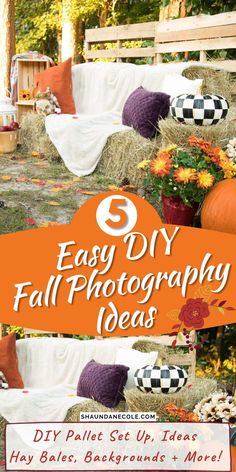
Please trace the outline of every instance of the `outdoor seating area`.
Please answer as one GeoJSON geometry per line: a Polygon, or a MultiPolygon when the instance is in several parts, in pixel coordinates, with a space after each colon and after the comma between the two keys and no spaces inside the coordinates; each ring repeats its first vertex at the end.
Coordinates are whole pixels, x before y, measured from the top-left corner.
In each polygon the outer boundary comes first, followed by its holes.
{"type": "MultiPolygon", "coordinates": [[[[203,15],[172,20],[90,29],[85,30],[84,52],[86,63],[72,66],[70,58],[54,68],[50,57],[37,53],[27,53],[16,55],[12,63],[12,90],[13,104],[5,103],[0,114],[4,119],[3,128],[13,121],[20,124],[20,130],[0,131],[0,152],[2,139],[11,152],[2,154],[3,173],[0,182],[0,195],[6,214],[11,215],[18,199],[21,203],[20,220],[15,222],[3,216],[2,226],[7,220],[12,221],[10,228],[23,228],[68,222],[74,210],[89,196],[114,187],[130,189],[137,192],[155,202],[159,212],[163,214],[162,204],[156,193],[155,186],[145,185],[148,168],[144,169],[142,164],[154,161],[159,151],[173,145],[187,150],[190,154],[195,151],[187,141],[192,135],[227,154],[236,134],[235,109],[235,59],[208,60],[208,55],[213,50],[218,53],[234,48],[235,11],[213,15],[203,15]],[[183,97],[180,110],[177,105],[172,106],[176,96],[186,96],[187,109],[183,108],[183,97]],[[180,55],[185,51],[190,61],[176,61],[177,50],[180,55]],[[183,112],[187,116],[208,116],[203,120],[183,118],[183,112]],[[191,60],[191,54],[198,55],[198,60],[191,60]],[[138,58],[149,63],[139,65],[138,58]],[[18,136],[18,148],[12,138],[18,136]],[[194,100],[195,96],[196,110],[191,109],[194,100]],[[167,54],[172,54],[172,59],[166,61],[167,54]],[[142,94],[142,99],[132,93],[142,94]],[[181,114],[180,118],[175,116],[176,111],[181,114]]],[[[209,184],[203,184],[203,191],[197,203],[201,203],[213,184],[229,175],[234,175],[234,170],[215,175],[213,168],[209,184]]],[[[180,198],[180,189],[174,179],[170,196],[180,198]]],[[[158,187],[159,196],[164,190],[158,187]]]]}

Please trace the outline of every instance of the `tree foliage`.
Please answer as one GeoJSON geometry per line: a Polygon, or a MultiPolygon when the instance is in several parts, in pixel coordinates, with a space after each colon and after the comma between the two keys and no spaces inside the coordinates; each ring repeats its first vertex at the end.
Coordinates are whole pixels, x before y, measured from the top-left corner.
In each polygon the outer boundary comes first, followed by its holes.
{"type": "Polygon", "coordinates": [[[22,52],[30,50],[36,50],[42,53],[52,56],[57,55],[57,39],[58,25],[60,25],[60,1],[44,0],[34,0],[30,1],[20,0],[16,0],[16,30],[17,52],[22,52]]]}
{"type": "Polygon", "coordinates": [[[201,13],[205,14],[209,14],[213,15],[214,14],[221,13],[229,11],[233,11],[236,9],[236,5],[235,0],[229,0],[225,1],[219,0],[187,0],[187,5],[192,7],[191,8],[191,15],[197,15],[201,13]]]}
{"type": "MultiPolygon", "coordinates": [[[[66,6],[68,16],[74,21],[79,20],[83,22],[86,28],[152,21],[157,21],[159,17],[159,10],[161,6],[167,6],[172,0],[16,0],[16,21],[17,51],[22,52],[28,50],[37,50],[53,57],[57,57],[58,51],[58,39],[61,35],[62,21],[62,3],[64,9],[66,6]]],[[[220,0],[207,1],[203,0],[187,0],[187,4],[190,8],[188,14],[193,15],[204,13],[214,14],[236,9],[235,0],[228,0],[227,2],[220,0]]]]}

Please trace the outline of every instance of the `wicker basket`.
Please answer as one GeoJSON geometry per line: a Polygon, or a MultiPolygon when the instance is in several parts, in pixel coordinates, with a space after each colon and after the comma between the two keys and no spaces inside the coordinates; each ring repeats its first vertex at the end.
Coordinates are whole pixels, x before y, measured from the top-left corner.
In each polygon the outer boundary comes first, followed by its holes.
{"type": "Polygon", "coordinates": [[[0,132],[0,154],[3,154],[10,153],[14,152],[17,146],[18,136],[18,132],[19,131],[16,130],[12,131],[0,132]]]}

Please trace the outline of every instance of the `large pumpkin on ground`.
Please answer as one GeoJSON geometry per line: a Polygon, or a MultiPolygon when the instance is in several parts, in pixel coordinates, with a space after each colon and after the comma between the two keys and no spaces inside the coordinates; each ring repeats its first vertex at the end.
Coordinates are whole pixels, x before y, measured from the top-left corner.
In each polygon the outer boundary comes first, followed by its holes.
{"type": "Polygon", "coordinates": [[[220,182],[214,186],[207,196],[203,203],[201,214],[201,224],[204,229],[214,230],[222,232],[231,233],[236,234],[236,179],[227,179],[220,182]]]}

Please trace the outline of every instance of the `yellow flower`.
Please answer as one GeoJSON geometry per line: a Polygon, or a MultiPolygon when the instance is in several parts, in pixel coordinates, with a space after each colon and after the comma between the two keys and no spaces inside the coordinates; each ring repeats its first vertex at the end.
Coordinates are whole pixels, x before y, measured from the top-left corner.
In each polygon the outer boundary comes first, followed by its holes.
{"type": "Polygon", "coordinates": [[[219,151],[219,158],[221,163],[221,161],[224,162],[228,162],[229,159],[228,158],[227,154],[222,150],[219,151]]]}
{"type": "Polygon", "coordinates": [[[231,161],[229,160],[225,162],[221,162],[221,167],[224,173],[224,178],[232,178],[236,176],[236,164],[235,164],[231,161]]]}
{"type": "Polygon", "coordinates": [[[170,144],[169,146],[162,150],[162,151],[169,152],[167,153],[174,151],[176,148],[177,150],[177,145],[173,144],[170,144]]]}
{"type": "Polygon", "coordinates": [[[150,162],[150,160],[146,159],[144,159],[144,160],[140,162],[137,166],[138,169],[145,170],[148,166],[150,162]]]}
{"type": "Polygon", "coordinates": [[[186,184],[195,180],[196,178],[196,174],[194,169],[190,168],[186,168],[180,167],[180,168],[174,171],[174,175],[175,179],[178,183],[184,183],[186,184]]]}
{"type": "Polygon", "coordinates": [[[208,171],[204,170],[204,171],[199,172],[197,176],[197,186],[201,188],[210,188],[213,184],[215,179],[214,178],[208,171]]]}

